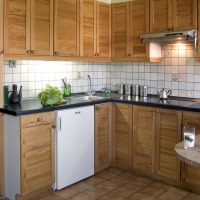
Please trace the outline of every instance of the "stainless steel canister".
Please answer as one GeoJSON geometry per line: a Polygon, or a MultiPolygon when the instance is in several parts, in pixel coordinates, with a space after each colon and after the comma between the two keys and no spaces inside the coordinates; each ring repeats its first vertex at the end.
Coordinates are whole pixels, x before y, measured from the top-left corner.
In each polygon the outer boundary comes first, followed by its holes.
{"type": "Polygon", "coordinates": [[[148,87],[145,85],[140,85],[139,88],[140,92],[140,96],[143,97],[147,97],[148,91],[148,87]]]}
{"type": "Polygon", "coordinates": [[[132,95],[132,85],[130,84],[126,84],[125,87],[125,94],[129,96],[132,95]]]}
{"type": "Polygon", "coordinates": [[[125,85],[124,84],[120,84],[119,89],[118,91],[119,95],[124,95],[125,91],[125,85]]]}
{"type": "Polygon", "coordinates": [[[135,96],[139,96],[139,85],[134,85],[133,88],[133,95],[135,96]]]}

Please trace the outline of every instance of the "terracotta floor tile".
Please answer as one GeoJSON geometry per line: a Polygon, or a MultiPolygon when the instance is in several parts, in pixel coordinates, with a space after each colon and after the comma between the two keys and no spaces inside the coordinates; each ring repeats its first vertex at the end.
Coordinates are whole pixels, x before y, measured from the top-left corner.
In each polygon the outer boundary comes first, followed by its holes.
{"type": "Polygon", "coordinates": [[[65,199],[66,200],[94,200],[92,198],[82,193],[80,193],[78,194],[73,196],[73,197],[65,199]]]}
{"type": "Polygon", "coordinates": [[[93,186],[85,182],[81,181],[81,182],[74,184],[71,186],[69,187],[72,189],[76,191],[81,192],[86,190],[92,187],[93,187],[93,186]]]}
{"type": "Polygon", "coordinates": [[[110,181],[106,181],[101,183],[97,185],[96,184],[96,188],[100,188],[105,189],[109,191],[113,190],[119,187],[118,184],[115,183],[110,181]]]}
{"type": "Polygon", "coordinates": [[[84,182],[88,183],[87,184],[95,186],[96,185],[105,181],[104,179],[96,177],[97,176],[93,176],[89,178],[84,180],[84,182]]]}
{"type": "Polygon", "coordinates": [[[183,200],[200,200],[200,195],[194,194],[195,193],[190,193],[184,197],[183,200]]]}
{"type": "Polygon", "coordinates": [[[159,200],[179,200],[183,199],[187,194],[188,196],[188,192],[184,190],[178,188],[172,187],[170,187],[167,191],[163,193],[159,196],[159,200]]]}
{"type": "Polygon", "coordinates": [[[146,194],[140,193],[136,193],[134,194],[130,197],[126,200],[154,200],[155,198],[146,194]]]}
{"type": "Polygon", "coordinates": [[[55,192],[56,194],[57,195],[63,198],[68,198],[73,196],[81,192],[78,192],[80,191],[75,190],[70,187],[65,188],[67,189],[63,189],[55,192]]]}
{"type": "MultiPolygon", "coordinates": [[[[53,194],[49,195],[45,197],[37,198],[37,200],[63,200],[65,199],[61,197],[56,195],[57,194],[53,194]]],[[[35,198],[35,200],[36,200],[36,199],[35,198]]]]}

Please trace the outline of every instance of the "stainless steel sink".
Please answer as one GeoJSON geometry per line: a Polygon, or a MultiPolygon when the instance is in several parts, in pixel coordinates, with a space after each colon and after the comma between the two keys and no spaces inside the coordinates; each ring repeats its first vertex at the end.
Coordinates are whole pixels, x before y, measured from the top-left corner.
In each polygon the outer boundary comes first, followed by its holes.
{"type": "Polygon", "coordinates": [[[81,102],[82,101],[96,101],[105,99],[107,97],[95,96],[91,96],[85,95],[83,96],[75,96],[65,98],[68,99],[79,101],[81,102]]]}

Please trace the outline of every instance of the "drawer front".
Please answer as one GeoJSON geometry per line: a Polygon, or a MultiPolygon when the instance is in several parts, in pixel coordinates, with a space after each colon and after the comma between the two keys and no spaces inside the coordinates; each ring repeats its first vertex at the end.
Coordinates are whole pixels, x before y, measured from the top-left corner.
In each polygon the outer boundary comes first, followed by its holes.
{"type": "Polygon", "coordinates": [[[45,124],[50,123],[54,123],[55,121],[55,112],[46,112],[44,113],[34,114],[23,116],[21,116],[21,128],[29,127],[45,124]]]}

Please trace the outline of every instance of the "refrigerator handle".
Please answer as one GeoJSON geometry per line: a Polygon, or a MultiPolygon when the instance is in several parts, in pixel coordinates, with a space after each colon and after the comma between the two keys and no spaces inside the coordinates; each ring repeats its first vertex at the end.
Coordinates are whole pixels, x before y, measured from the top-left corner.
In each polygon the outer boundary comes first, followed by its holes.
{"type": "Polygon", "coordinates": [[[61,131],[62,127],[62,122],[61,117],[58,117],[57,125],[58,129],[56,130],[61,131]]]}

